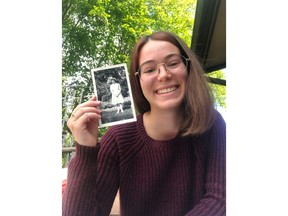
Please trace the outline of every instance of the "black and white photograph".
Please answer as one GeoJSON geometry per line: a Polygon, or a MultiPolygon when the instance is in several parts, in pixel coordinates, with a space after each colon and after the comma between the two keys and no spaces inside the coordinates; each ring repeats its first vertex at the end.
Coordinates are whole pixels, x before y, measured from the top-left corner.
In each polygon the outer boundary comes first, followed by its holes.
{"type": "Polygon", "coordinates": [[[101,101],[101,108],[102,112],[101,114],[101,118],[99,122],[99,128],[104,127],[135,121],[136,121],[136,115],[128,75],[127,65],[124,63],[111,66],[96,68],[91,70],[94,90],[94,92],[98,100],[101,101]]]}

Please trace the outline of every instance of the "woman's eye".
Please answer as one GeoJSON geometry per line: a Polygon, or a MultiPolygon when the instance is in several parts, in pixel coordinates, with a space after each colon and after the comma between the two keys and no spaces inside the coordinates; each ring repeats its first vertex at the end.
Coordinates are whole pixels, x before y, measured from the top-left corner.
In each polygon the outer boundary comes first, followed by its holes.
{"type": "Polygon", "coordinates": [[[153,73],[155,70],[155,68],[148,68],[144,70],[143,73],[146,74],[153,73]]]}
{"type": "Polygon", "coordinates": [[[168,65],[167,63],[168,67],[173,67],[171,68],[176,67],[181,63],[178,61],[171,61],[173,62],[169,62],[168,65]]]}

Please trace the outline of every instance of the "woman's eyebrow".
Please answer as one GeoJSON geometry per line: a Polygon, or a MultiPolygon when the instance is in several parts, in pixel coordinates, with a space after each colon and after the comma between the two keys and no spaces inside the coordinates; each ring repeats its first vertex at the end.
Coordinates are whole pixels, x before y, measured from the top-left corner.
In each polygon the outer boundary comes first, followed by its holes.
{"type": "MultiPolygon", "coordinates": [[[[164,58],[164,60],[170,59],[169,58],[174,56],[177,55],[182,55],[179,53],[173,53],[166,55],[164,58]]],[[[144,61],[139,67],[140,67],[145,64],[149,63],[153,63],[157,62],[153,59],[149,59],[151,60],[144,61]]]]}

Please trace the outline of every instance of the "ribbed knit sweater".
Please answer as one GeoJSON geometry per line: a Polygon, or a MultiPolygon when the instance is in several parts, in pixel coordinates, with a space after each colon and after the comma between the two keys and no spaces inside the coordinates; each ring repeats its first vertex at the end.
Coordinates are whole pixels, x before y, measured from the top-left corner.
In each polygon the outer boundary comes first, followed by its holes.
{"type": "Polygon", "coordinates": [[[63,216],[95,216],[109,215],[118,189],[120,193],[120,206],[121,216],[209,216],[219,216],[225,215],[226,209],[225,187],[226,169],[226,125],[221,115],[216,110],[216,119],[211,129],[201,136],[182,137],[178,136],[171,140],[165,141],[154,140],[148,136],[144,128],[142,115],[136,116],[138,121],[110,127],[96,147],[88,147],[76,144],[76,154],[69,164],[67,186],[63,196],[63,216]]]}

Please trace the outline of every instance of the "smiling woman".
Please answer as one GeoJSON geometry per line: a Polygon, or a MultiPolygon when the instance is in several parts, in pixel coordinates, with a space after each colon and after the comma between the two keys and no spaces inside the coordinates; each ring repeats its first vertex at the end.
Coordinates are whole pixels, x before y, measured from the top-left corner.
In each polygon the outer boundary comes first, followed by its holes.
{"type": "MultiPolygon", "coordinates": [[[[139,55],[139,70],[140,83],[143,94],[150,104],[150,109],[149,113],[158,116],[159,113],[165,111],[173,110],[174,113],[177,113],[176,109],[181,112],[182,108],[181,105],[185,94],[187,74],[186,65],[182,59],[178,48],[169,42],[165,41],[150,40],[143,46],[139,55]]],[[[178,133],[178,127],[175,131],[178,133]]]]}
{"type": "Polygon", "coordinates": [[[128,216],[136,215],[140,216],[191,215],[203,216],[208,215],[225,215],[226,209],[226,166],[226,125],[220,113],[215,110],[213,104],[213,95],[205,78],[204,73],[195,55],[179,37],[169,32],[155,32],[154,34],[141,38],[135,46],[132,55],[130,67],[130,79],[134,101],[138,112],[137,121],[110,127],[102,138],[98,141],[98,122],[100,118],[100,103],[95,96],[88,101],[77,106],[67,124],[76,140],[76,154],[69,164],[67,184],[63,196],[63,215],[109,215],[116,195],[119,190],[120,208],[121,215],[128,216]]]}
{"type": "MultiPolygon", "coordinates": [[[[207,130],[212,124],[214,117],[214,102],[211,90],[205,77],[204,72],[194,53],[189,48],[178,36],[164,32],[158,32],[153,35],[141,38],[134,50],[132,59],[136,59],[131,64],[130,71],[137,71],[137,76],[133,76],[134,74],[130,73],[131,86],[134,97],[135,105],[138,111],[143,114],[151,110],[152,99],[150,102],[146,96],[149,96],[147,91],[152,91],[154,83],[150,83],[148,88],[142,88],[149,85],[141,79],[138,78],[141,77],[141,69],[139,74],[139,70],[145,62],[163,63],[167,57],[172,54],[182,55],[182,65],[185,65],[187,60],[187,70],[183,73],[172,73],[168,70],[160,72],[160,68],[158,66],[158,79],[159,83],[154,84],[161,86],[160,89],[163,89],[163,84],[172,86],[177,89],[179,94],[185,94],[183,104],[181,100],[181,96],[177,98],[181,101],[182,106],[177,109],[183,109],[179,112],[185,112],[185,116],[184,120],[180,114],[181,129],[179,129],[184,135],[193,134],[200,134],[207,130]],[[181,80],[181,76],[187,76],[187,81],[185,78],[181,80]],[[165,83],[163,79],[168,79],[165,83]],[[169,81],[170,75],[172,79],[169,81]],[[179,82],[182,82],[181,86],[179,82]]],[[[165,86],[165,88],[170,88],[171,86],[165,86]]],[[[179,115],[175,118],[179,119],[179,115]]]]}

